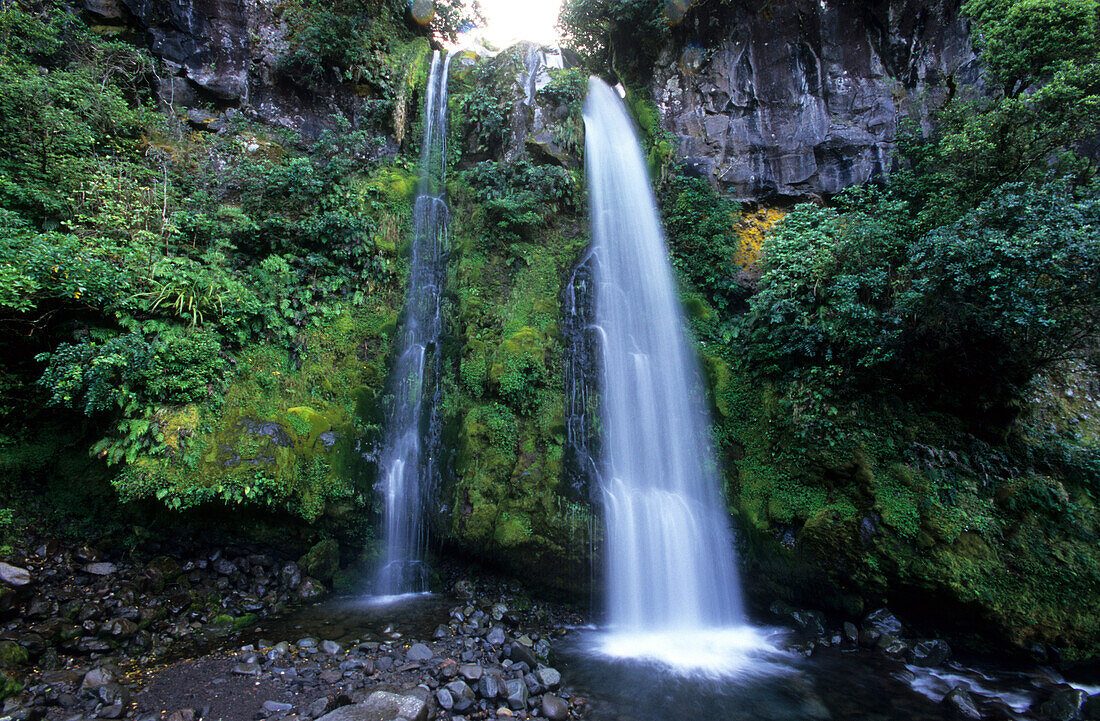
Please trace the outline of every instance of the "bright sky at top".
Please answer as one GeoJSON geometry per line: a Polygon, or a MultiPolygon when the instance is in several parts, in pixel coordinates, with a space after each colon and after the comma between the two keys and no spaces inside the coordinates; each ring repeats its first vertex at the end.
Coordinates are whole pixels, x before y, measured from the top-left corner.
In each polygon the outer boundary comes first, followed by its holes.
{"type": "Polygon", "coordinates": [[[502,48],[521,40],[526,40],[544,44],[554,44],[560,39],[557,24],[562,0],[480,0],[481,7],[486,20],[486,27],[478,29],[474,34],[482,36],[495,46],[502,48]]]}

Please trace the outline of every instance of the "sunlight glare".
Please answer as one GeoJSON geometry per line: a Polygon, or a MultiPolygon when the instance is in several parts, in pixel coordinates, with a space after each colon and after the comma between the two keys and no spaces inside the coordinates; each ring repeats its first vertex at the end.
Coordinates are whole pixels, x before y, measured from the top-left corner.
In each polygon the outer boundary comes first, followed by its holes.
{"type": "Polygon", "coordinates": [[[482,37],[500,49],[522,40],[551,45],[558,43],[560,38],[557,24],[562,0],[481,0],[480,4],[486,20],[486,27],[475,30],[473,34],[482,37]]]}

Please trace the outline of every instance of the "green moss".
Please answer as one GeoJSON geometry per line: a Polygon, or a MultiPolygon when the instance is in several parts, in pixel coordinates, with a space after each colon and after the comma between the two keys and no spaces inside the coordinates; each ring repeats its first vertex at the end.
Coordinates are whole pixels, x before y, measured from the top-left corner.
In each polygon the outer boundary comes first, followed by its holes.
{"type": "Polygon", "coordinates": [[[14,641],[5,640],[0,642],[0,666],[7,668],[21,667],[29,663],[29,655],[26,649],[14,641]]]}
{"type": "Polygon", "coordinates": [[[0,673],[0,701],[17,695],[23,691],[23,684],[12,678],[6,674],[0,673]]]}
{"type": "Polygon", "coordinates": [[[310,521],[318,518],[329,504],[356,499],[350,465],[355,458],[351,450],[353,440],[367,431],[359,422],[364,406],[371,406],[382,396],[385,380],[384,364],[398,311],[384,306],[380,297],[378,306],[366,309],[346,309],[304,336],[299,368],[291,363],[286,351],[276,346],[250,346],[241,352],[242,361],[220,404],[198,409],[189,407],[166,417],[166,428],[176,428],[174,452],[163,458],[145,457],[128,466],[113,483],[125,500],[154,497],[177,510],[212,502],[259,505],[285,509],[310,521]]]}

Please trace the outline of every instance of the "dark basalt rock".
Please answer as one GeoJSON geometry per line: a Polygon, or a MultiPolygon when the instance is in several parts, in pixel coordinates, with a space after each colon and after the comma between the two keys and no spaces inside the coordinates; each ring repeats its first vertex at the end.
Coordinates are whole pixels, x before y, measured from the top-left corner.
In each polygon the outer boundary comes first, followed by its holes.
{"type": "Polygon", "coordinates": [[[651,88],[666,127],[679,139],[678,156],[690,159],[692,168],[740,199],[799,198],[830,195],[888,172],[900,121],[909,116],[927,127],[932,111],[962,85],[978,82],[978,62],[969,41],[969,24],[959,13],[959,0],[844,0],[826,3],[808,0],[779,3],[751,0],[732,8],[725,37],[710,43],[699,62],[681,63],[682,48],[667,48],[655,67],[651,88]]]}

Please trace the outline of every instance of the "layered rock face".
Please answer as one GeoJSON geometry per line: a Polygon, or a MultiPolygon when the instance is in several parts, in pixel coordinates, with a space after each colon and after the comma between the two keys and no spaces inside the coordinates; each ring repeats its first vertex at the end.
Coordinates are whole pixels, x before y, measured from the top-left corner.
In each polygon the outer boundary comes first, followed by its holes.
{"type": "Polygon", "coordinates": [[[728,28],[719,40],[667,49],[656,64],[651,88],[666,128],[677,137],[679,154],[698,174],[716,181],[723,191],[746,200],[827,196],[888,172],[899,125],[907,116],[927,126],[932,112],[964,86],[979,84],[979,63],[969,40],[969,22],[959,14],[959,0],[748,0],[731,11],[728,28]]]}
{"type": "MultiPolygon", "coordinates": [[[[334,114],[356,120],[364,101],[349,86],[338,84],[307,88],[298,86],[280,77],[279,64],[291,45],[288,26],[283,17],[284,6],[272,0],[80,0],[87,11],[104,24],[128,24],[144,34],[148,49],[163,62],[156,81],[157,95],[163,104],[183,108],[198,108],[212,103],[232,116],[238,108],[266,122],[297,130],[310,137],[330,126],[334,114]]],[[[203,129],[217,129],[220,115],[199,111],[191,117],[192,123],[203,129]]]]}

